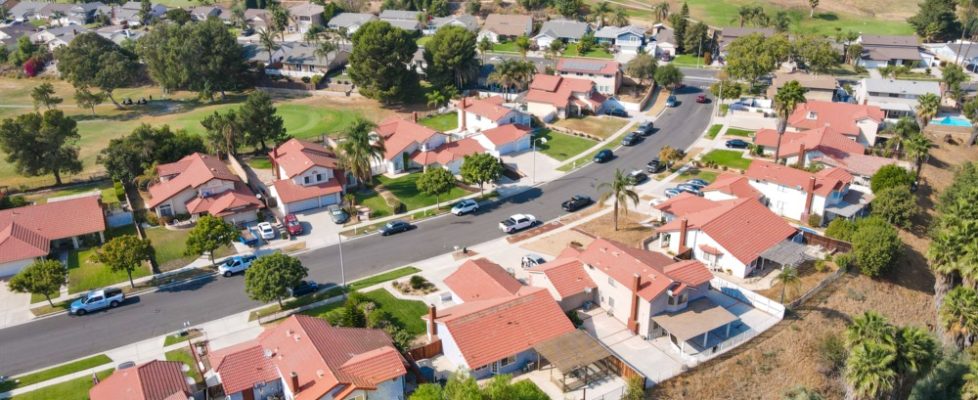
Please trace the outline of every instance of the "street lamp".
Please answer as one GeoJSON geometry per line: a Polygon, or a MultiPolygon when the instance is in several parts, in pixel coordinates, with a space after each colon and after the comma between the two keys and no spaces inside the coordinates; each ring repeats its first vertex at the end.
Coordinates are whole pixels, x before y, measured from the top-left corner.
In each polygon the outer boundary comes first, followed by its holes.
{"type": "Polygon", "coordinates": [[[343,256],[342,247],[342,235],[339,233],[337,233],[338,239],[339,255],[340,259],[341,279],[341,287],[345,287],[346,282],[345,279],[345,272],[343,256]]]}
{"type": "Polygon", "coordinates": [[[538,141],[542,144],[546,144],[548,140],[544,137],[538,137],[532,139],[532,146],[533,158],[531,178],[532,184],[536,183],[535,177],[536,169],[536,145],[538,141]]]}

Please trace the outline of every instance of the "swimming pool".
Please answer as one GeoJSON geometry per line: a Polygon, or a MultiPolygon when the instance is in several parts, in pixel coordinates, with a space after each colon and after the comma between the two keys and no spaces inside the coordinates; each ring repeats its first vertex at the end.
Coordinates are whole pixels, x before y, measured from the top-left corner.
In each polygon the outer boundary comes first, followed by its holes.
{"type": "Polygon", "coordinates": [[[931,120],[931,124],[937,125],[950,126],[969,127],[973,124],[966,118],[957,116],[946,116],[944,117],[931,120]]]}

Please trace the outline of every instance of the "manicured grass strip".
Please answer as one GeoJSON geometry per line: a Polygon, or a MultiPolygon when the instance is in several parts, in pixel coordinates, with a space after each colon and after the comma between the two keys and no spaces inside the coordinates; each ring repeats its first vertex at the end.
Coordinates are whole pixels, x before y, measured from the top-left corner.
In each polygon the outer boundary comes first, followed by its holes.
{"type": "Polygon", "coordinates": [[[751,137],[755,131],[746,130],[742,129],[734,128],[728,128],[724,135],[730,136],[751,137]]]}
{"type": "Polygon", "coordinates": [[[564,51],[562,55],[565,57],[580,57],[601,58],[605,58],[609,59],[614,58],[612,54],[608,53],[607,51],[600,47],[596,46],[586,53],[582,54],[579,52],[577,43],[569,43],[564,51]]]}
{"type": "Polygon", "coordinates": [[[723,125],[721,124],[714,124],[708,129],[707,134],[707,138],[712,139],[716,138],[719,132],[723,127],[723,125]]]}
{"type": "Polygon", "coordinates": [[[260,169],[272,169],[272,164],[269,158],[265,156],[260,156],[247,160],[247,164],[253,168],[260,169]]]}
{"type": "Polygon", "coordinates": [[[739,169],[743,170],[748,168],[753,160],[743,158],[741,152],[737,151],[716,149],[711,151],[702,158],[702,162],[714,162],[721,166],[726,166],[730,168],[739,169]]]}
{"type": "MultiPolygon", "coordinates": [[[[256,320],[279,312],[284,310],[288,310],[297,308],[323,300],[338,296],[346,292],[344,288],[337,286],[325,291],[313,294],[303,296],[284,302],[284,308],[275,303],[261,309],[252,312],[249,316],[249,321],[256,320]]],[[[312,315],[305,312],[302,314],[312,315]]]]}
{"type": "MultiPolygon", "coordinates": [[[[378,179],[386,189],[395,195],[404,205],[408,211],[430,206],[436,204],[436,197],[424,194],[417,189],[417,181],[420,177],[422,173],[414,173],[394,179],[391,179],[380,175],[378,179]]],[[[441,195],[438,199],[444,204],[449,202],[454,199],[465,196],[469,193],[456,186],[451,189],[449,193],[441,195]]]]}
{"type": "Polygon", "coordinates": [[[419,272],[421,270],[412,266],[408,266],[388,271],[387,272],[352,282],[348,287],[352,290],[359,290],[367,287],[397,279],[406,276],[419,272]]]}
{"type": "Polygon", "coordinates": [[[509,42],[494,43],[492,50],[494,52],[500,52],[519,53],[519,49],[516,45],[515,41],[507,41],[509,42]]]}
{"type": "Polygon", "coordinates": [[[419,120],[418,123],[424,126],[443,132],[455,129],[458,127],[458,116],[454,113],[448,113],[444,114],[434,115],[419,120]]]}
{"type": "Polygon", "coordinates": [[[362,294],[367,298],[376,304],[378,309],[383,310],[391,314],[396,322],[402,326],[408,332],[415,335],[420,335],[426,331],[425,322],[420,318],[428,312],[428,307],[424,302],[418,301],[398,299],[385,289],[378,289],[362,294]]]}
{"type": "Polygon", "coordinates": [[[602,150],[609,149],[613,149],[619,147],[624,135],[606,144],[586,155],[578,159],[576,163],[564,164],[557,169],[564,172],[567,172],[587,164],[587,163],[592,162],[593,158],[596,154],[602,150]]]}
{"type": "Polygon", "coordinates": [[[184,348],[173,350],[165,353],[165,357],[167,361],[174,361],[181,362],[189,368],[185,373],[185,375],[192,378],[197,382],[203,381],[195,365],[195,361],[193,356],[189,351],[191,350],[184,348]]]}
{"type": "Polygon", "coordinates": [[[331,312],[340,308],[345,303],[342,301],[339,301],[332,303],[310,309],[302,312],[301,314],[312,316],[329,320],[327,317],[331,312]]]}
{"type": "Polygon", "coordinates": [[[675,57],[672,62],[679,65],[691,65],[689,66],[702,65],[703,63],[703,59],[692,54],[680,54],[675,57]]]}
{"type": "Polygon", "coordinates": [[[185,343],[188,339],[188,335],[191,340],[200,336],[201,336],[201,332],[195,329],[193,330],[189,330],[188,334],[183,336],[176,336],[176,334],[171,334],[166,336],[164,343],[164,348],[174,344],[179,343],[185,343]]]}
{"type": "MultiPolygon", "coordinates": [[[[89,400],[89,390],[94,386],[92,376],[86,376],[72,380],[38,389],[33,391],[14,396],[13,395],[12,400],[49,400],[53,399],[62,400],[89,400]]],[[[113,370],[106,370],[95,374],[101,380],[103,380],[112,374],[113,370]]]]}
{"type": "Polygon", "coordinates": [[[51,368],[14,378],[10,380],[0,383],[0,392],[5,392],[16,388],[30,385],[45,381],[62,376],[74,373],[106,364],[112,361],[109,357],[103,354],[94,356],[51,368]]]}
{"type": "Polygon", "coordinates": [[[687,180],[696,178],[701,179],[709,183],[711,183],[715,181],[719,173],[712,171],[708,171],[697,169],[693,170],[688,170],[680,174],[679,177],[681,179],[687,180]],[[691,171],[696,171],[695,173],[691,173],[691,171]]]}
{"type": "Polygon", "coordinates": [[[537,150],[546,155],[559,161],[564,161],[594,146],[597,142],[592,140],[573,136],[558,132],[551,131],[550,129],[542,129],[535,137],[546,139],[546,144],[539,140],[537,143],[537,150]]]}
{"type": "MultiPolygon", "coordinates": [[[[189,230],[172,230],[161,227],[149,228],[145,230],[147,237],[152,243],[157,264],[162,271],[167,271],[182,267],[192,262],[199,257],[195,255],[187,256],[184,253],[186,246],[186,241],[189,234],[189,230]]],[[[215,251],[215,259],[227,256],[235,253],[234,246],[226,246],[215,251]]]]}
{"type": "Polygon", "coordinates": [[[379,218],[390,215],[392,214],[392,210],[387,204],[384,198],[372,189],[364,189],[364,190],[353,192],[356,199],[356,204],[368,207],[371,211],[371,218],[379,218]]]}
{"type": "MultiPolygon", "coordinates": [[[[112,271],[106,266],[100,263],[92,263],[89,258],[95,253],[96,247],[90,247],[80,250],[71,250],[68,254],[67,264],[69,272],[68,285],[70,293],[77,293],[118,283],[128,280],[127,272],[123,271],[112,271]]],[[[135,226],[128,225],[123,227],[110,229],[106,236],[106,240],[123,235],[136,235],[135,226]]],[[[133,273],[133,279],[149,275],[150,271],[148,266],[136,269],[133,273]]]]}

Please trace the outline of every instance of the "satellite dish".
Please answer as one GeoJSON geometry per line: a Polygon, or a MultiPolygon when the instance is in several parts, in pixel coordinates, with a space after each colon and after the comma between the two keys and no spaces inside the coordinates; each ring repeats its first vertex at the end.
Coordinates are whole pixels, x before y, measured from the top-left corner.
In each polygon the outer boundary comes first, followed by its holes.
{"type": "Polygon", "coordinates": [[[181,367],[182,372],[186,372],[185,373],[190,371],[190,366],[186,364],[183,364],[181,367]]]}

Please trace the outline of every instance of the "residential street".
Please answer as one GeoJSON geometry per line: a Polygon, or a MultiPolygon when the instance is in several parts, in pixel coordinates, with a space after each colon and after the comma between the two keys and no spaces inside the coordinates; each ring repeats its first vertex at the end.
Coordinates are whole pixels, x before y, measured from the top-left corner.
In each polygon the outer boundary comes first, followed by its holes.
{"type": "MultiPolygon", "coordinates": [[[[342,245],[347,281],[452,251],[455,246],[469,246],[500,237],[497,222],[515,213],[531,213],[544,222],[563,214],[559,204],[575,193],[597,197],[597,185],[610,179],[616,169],[627,171],[643,167],[665,145],[685,149],[700,137],[710,121],[713,104],[697,104],[694,99],[712,80],[713,70],[683,70],[689,77],[687,87],[678,94],[681,103],[678,108],[666,110],[656,122],[656,133],[633,147],[616,150],[616,158],[609,163],[589,165],[550,183],[527,191],[494,207],[484,207],[480,213],[463,217],[445,216],[419,223],[417,230],[389,237],[375,235],[351,241],[342,245]]],[[[216,278],[142,296],[119,308],[82,317],[57,316],[0,330],[0,375],[12,375],[106,350],[117,346],[176,331],[186,320],[196,325],[256,307],[260,303],[249,300],[243,290],[243,276],[216,278]]],[[[337,245],[306,252],[299,257],[310,271],[310,278],[320,282],[340,282],[340,251],[337,245]]]]}

